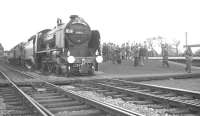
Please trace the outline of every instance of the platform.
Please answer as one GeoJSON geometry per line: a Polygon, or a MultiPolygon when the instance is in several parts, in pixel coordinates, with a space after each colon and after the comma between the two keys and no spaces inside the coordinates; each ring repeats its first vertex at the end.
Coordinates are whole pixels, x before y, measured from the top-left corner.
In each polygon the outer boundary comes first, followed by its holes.
{"type": "MultiPolygon", "coordinates": [[[[99,70],[102,72],[109,74],[113,74],[128,75],[146,74],[155,74],[172,73],[185,73],[185,65],[183,64],[171,62],[169,62],[170,66],[169,68],[163,67],[162,66],[162,61],[160,60],[148,60],[148,62],[146,62],[144,66],[140,66],[134,67],[133,62],[134,61],[123,61],[122,64],[113,64],[110,62],[103,63],[99,66],[99,70]]],[[[194,67],[192,67],[192,72],[198,72],[200,68],[194,67]]]]}
{"type": "MultiPolygon", "coordinates": [[[[154,80],[166,79],[173,78],[191,78],[189,77],[198,78],[200,77],[200,69],[195,67],[192,68],[192,73],[186,73],[185,70],[185,66],[177,63],[169,62],[170,66],[170,68],[163,68],[162,65],[161,61],[150,60],[143,66],[134,67],[132,62],[130,61],[123,61],[122,64],[112,64],[111,62],[107,62],[100,65],[99,67],[99,71],[94,73],[97,75],[93,76],[82,76],[64,77],[60,76],[60,77],[54,75],[44,76],[43,75],[43,79],[47,80],[51,82],[59,84],[60,83],[70,83],[76,81],[82,81],[98,79],[117,78],[133,78],[136,80],[134,81],[154,80]]],[[[39,76],[39,74],[31,72],[28,72],[31,74],[37,76],[39,76]]]]}
{"type": "MultiPolygon", "coordinates": [[[[75,82],[80,81],[92,80],[97,79],[118,78],[132,78],[136,81],[157,80],[163,79],[178,78],[186,78],[191,77],[196,78],[200,78],[200,71],[199,67],[193,67],[192,69],[192,73],[186,73],[185,70],[185,65],[177,63],[171,62],[169,62],[170,66],[171,67],[167,68],[162,67],[162,62],[159,60],[148,60],[150,61],[146,62],[144,66],[142,66],[134,67],[132,61],[123,61],[122,64],[112,64],[112,62],[106,62],[99,65],[99,71],[94,73],[97,75],[91,76],[77,76],[69,77],[57,76],[53,74],[49,75],[42,75],[37,71],[32,72],[28,72],[29,74],[40,78],[56,84],[66,84],[75,82]]],[[[34,82],[38,82],[38,80],[32,81],[34,80],[26,80],[26,82],[16,82],[22,84],[26,84],[34,82]]]]}

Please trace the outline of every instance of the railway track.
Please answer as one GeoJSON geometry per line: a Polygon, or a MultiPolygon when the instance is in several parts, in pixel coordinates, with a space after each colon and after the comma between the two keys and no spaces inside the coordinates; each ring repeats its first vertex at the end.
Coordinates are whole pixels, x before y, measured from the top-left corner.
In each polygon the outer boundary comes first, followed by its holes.
{"type": "Polygon", "coordinates": [[[1,84],[7,82],[6,77],[5,79],[1,73],[0,74],[0,84],[3,85],[1,84]]]}
{"type": "Polygon", "coordinates": [[[137,83],[123,80],[113,79],[107,79],[109,80],[94,81],[81,83],[77,83],[72,85],[74,87],[79,90],[77,91],[92,91],[101,94],[110,98],[111,97],[114,99],[119,99],[123,101],[124,103],[130,105],[129,103],[131,103],[139,113],[142,113],[146,115],[153,113],[153,115],[152,116],[156,115],[161,116],[200,116],[200,94],[199,92],[189,91],[178,89],[163,87],[159,86],[155,86],[144,84],[137,83]]]}
{"type": "MultiPolygon", "coordinates": [[[[138,116],[142,115],[146,116],[200,116],[200,93],[196,92],[158,86],[154,86],[146,84],[142,84],[125,80],[113,79],[109,79],[107,80],[101,80],[89,81],[80,83],[76,83],[72,85],[72,89],[63,87],[61,87],[67,89],[64,91],[59,87],[55,85],[45,82],[37,83],[33,84],[29,87],[20,87],[24,92],[34,98],[43,109],[45,109],[53,115],[61,115],[65,114],[70,115],[89,115],[91,114],[84,114],[83,112],[91,111],[95,110],[98,112],[91,115],[132,115],[138,116]],[[90,91],[97,93],[109,98],[108,100],[104,100],[108,98],[98,98],[105,102],[100,102],[92,97],[97,97],[87,93],[90,91]],[[103,104],[103,106],[99,106],[98,104],[103,104]],[[107,104],[110,108],[105,107],[107,104]],[[74,105],[74,102],[77,103],[79,104],[74,105]],[[66,106],[63,104],[71,104],[66,106]],[[72,103],[67,103],[68,100],[72,103]],[[110,100],[114,98],[116,100],[110,100]],[[110,101],[116,103],[110,103],[110,101]],[[84,95],[84,94],[88,94],[89,95],[84,95]]],[[[25,75],[30,76],[29,74],[24,73],[25,75]]]]}
{"type": "MultiPolygon", "coordinates": [[[[34,83],[34,81],[30,86],[26,86],[20,87],[21,90],[30,97],[32,101],[47,114],[51,116],[55,115],[56,116],[106,116],[143,116],[143,115],[126,109],[96,100],[91,98],[87,98],[87,97],[81,94],[74,91],[69,90],[65,90],[57,86],[42,80],[41,81],[41,82],[34,83]]],[[[23,74],[29,78],[31,76],[23,72],[23,74]]],[[[22,72],[15,70],[14,74],[15,73],[22,73],[22,72]]]]}
{"type": "Polygon", "coordinates": [[[0,88],[0,115],[3,116],[47,116],[30,98],[14,84],[10,79],[6,77],[4,73],[0,72],[0,78],[8,81],[10,84],[9,86],[1,87],[0,88]]]}
{"type": "MultiPolygon", "coordinates": [[[[30,81],[35,79],[33,77],[29,77],[22,75],[24,74],[16,73],[9,73],[9,77],[12,81],[16,82],[25,81],[30,81]]],[[[6,72],[10,72],[8,71],[12,68],[11,67],[5,64],[0,62],[0,66],[1,64],[0,69],[0,70],[5,73],[6,72]]],[[[19,71],[24,72],[22,70],[19,71]]],[[[5,79],[3,80],[8,80],[6,79],[5,79]]]]}

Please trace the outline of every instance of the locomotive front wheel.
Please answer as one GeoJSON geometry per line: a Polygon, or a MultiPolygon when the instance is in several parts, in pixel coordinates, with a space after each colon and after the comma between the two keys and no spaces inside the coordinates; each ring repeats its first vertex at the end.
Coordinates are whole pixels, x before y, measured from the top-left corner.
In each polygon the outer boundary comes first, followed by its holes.
{"type": "Polygon", "coordinates": [[[64,75],[67,77],[70,77],[71,76],[70,72],[68,72],[64,75]]]}
{"type": "Polygon", "coordinates": [[[47,63],[47,71],[50,73],[55,72],[55,64],[53,63],[47,63]]]}
{"type": "Polygon", "coordinates": [[[94,65],[93,67],[92,65],[88,72],[89,75],[94,75],[95,69],[94,65]]]}
{"type": "Polygon", "coordinates": [[[33,63],[30,61],[25,61],[25,67],[28,69],[32,69],[33,67],[33,63]]]}
{"type": "Polygon", "coordinates": [[[56,75],[59,75],[60,73],[60,66],[58,65],[56,65],[56,72],[55,70],[56,75]]]}
{"type": "Polygon", "coordinates": [[[42,63],[41,70],[42,73],[45,73],[47,69],[46,68],[46,63],[42,63]]]}
{"type": "Polygon", "coordinates": [[[70,77],[71,76],[70,67],[68,64],[66,70],[65,75],[66,77],[70,77]]]}
{"type": "Polygon", "coordinates": [[[98,71],[98,63],[95,63],[95,71],[98,71]]]}

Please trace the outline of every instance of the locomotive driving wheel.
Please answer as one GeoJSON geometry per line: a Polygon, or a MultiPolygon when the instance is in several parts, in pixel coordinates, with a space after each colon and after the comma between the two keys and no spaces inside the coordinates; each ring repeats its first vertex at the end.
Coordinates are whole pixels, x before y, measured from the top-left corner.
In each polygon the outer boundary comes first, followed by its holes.
{"type": "Polygon", "coordinates": [[[55,63],[51,62],[47,62],[46,65],[47,69],[46,67],[48,73],[54,73],[56,68],[55,65],[55,63]]]}
{"type": "Polygon", "coordinates": [[[89,70],[88,73],[90,75],[94,75],[95,69],[94,65],[91,65],[89,70]]]}
{"type": "Polygon", "coordinates": [[[46,63],[44,62],[42,62],[41,67],[41,72],[44,73],[46,72],[46,65],[45,67],[46,63]]]}
{"type": "Polygon", "coordinates": [[[69,64],[65,65],[67,66],[65,75],[68,77],[72,76],[71,75],[70,66],[69,64]]]}
{"type": "Polygon", "coordinates": [[[61,75],[62,73],[61,65],[59,64],[55,64],[55,74],[57,75],[61,75]]]}
{"type": "Polygon", "coordinates": [[[34,64],[29,60],[27,61],[25,61],[25,67],[30,70],[31,69],[33,69],[34,64]]]}

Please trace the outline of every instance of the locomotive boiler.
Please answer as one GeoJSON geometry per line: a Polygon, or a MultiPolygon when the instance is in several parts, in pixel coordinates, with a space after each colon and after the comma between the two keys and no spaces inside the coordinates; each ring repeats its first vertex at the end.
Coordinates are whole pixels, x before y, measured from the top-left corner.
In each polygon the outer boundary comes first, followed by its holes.
{"type": "MultiPolygon", "coordinates": [[[[94,70],[98,70],[98,63],[101,63],[103,59],[101,55],[100,46],[100,33],[96,30],[91,30],[90,26],[80,17],[76,15],[70,15],[70,21],[66,24],[62,23],[61,19],[57,19],[57,25],[52,29],[46,29],[41,31],[34,35],[26,42],[20,45],[22,49],[18,50],[19,53],[23,55],[19,58],[17,60],[15,56],[14,59],[19,61],[22,65],[28,68],[37,69],[43,72],[52,72],[58,74],[65,74],[68,76],[72,74],[94,74],[94,70]]],[[[16,52],[16,48],[12,48],[14,49],[10,50],[16,52]]]]}

